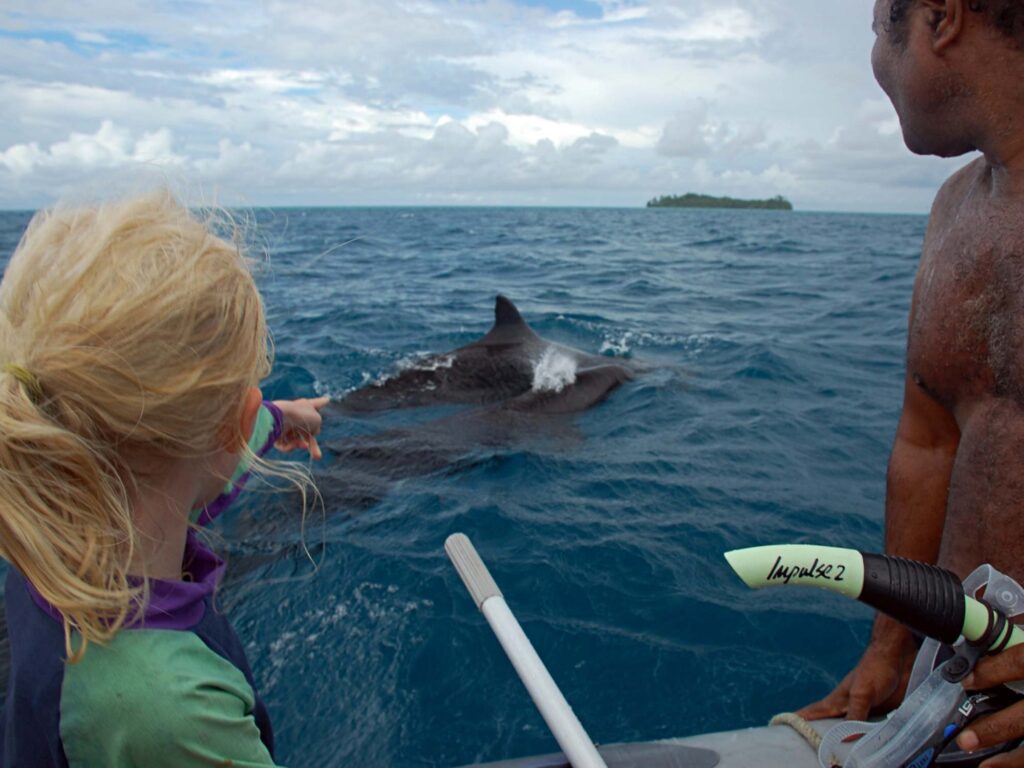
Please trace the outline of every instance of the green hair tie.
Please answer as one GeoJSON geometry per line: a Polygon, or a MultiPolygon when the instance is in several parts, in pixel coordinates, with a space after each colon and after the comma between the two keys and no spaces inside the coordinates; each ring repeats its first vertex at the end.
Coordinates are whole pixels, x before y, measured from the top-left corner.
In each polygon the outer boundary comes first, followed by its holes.
{"type": "Polygon", "coordinates": [[[4,366],[3,370],[21,383],[35,400],[40,400],[45,396],[39,379],[26,368],[20,365],[12,363],[9,363],[4,366]]]}

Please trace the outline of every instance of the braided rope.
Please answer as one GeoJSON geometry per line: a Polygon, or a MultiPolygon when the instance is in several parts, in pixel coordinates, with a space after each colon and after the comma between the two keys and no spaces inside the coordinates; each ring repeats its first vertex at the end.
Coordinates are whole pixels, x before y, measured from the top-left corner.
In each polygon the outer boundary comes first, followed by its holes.
{"type": "Polygon", "coordinates": [[[822,742],[822,737],[807,720],[792,712],[786,712],[775,715],[769,722],[769,726],[785,725],[790,727],[794,730],[817,752],[822,742]]]}

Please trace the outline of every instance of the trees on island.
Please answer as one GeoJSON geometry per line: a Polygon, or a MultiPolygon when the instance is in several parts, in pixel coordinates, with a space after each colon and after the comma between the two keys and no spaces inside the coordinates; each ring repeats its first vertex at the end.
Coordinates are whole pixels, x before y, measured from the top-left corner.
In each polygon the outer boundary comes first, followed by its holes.
{"type": "Polygon", "coordinates": [[[675,195],[660,196],[647,202],[647,207],[713,208],[734,208],[784,210],[793,210],[792,204],[785,198],[780,195],[765,200],[745,200],[726,197],[720,197],[691,193],[679,196],[675,195]]]}

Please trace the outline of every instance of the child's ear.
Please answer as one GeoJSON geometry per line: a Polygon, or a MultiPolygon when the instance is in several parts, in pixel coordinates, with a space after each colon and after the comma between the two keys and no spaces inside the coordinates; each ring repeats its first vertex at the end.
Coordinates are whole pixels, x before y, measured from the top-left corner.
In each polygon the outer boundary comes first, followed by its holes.
{"type": "Polygon", "coordinates": [[[240,452],[242,448],[241,443],[247,443],[251,438],[262,401],[262,391],[256,387],[248,387],[245,393],[240,421],[233,424],[228,422],[224,423],[218,433],[220,442],[223,448],[229,452],[235,454],[240,452]]]}
{"type": "Polygon", "coordinates": [[[251,439],[259,410],[263,400],[261,390],[257,387],[249,387],[246,392],[242,414],[241,427],[241,432],[243,439],[247,442],[251,439]]]}

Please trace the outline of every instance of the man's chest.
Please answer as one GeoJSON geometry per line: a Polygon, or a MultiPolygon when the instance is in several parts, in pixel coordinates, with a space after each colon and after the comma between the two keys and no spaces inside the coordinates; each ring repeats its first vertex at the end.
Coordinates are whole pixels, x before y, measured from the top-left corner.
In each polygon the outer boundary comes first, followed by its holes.
{"type": "Polygon", "coordinates": [[[914,304],[908,338],[908,362],[910,372],[931,395],[952,410],[967,401],[988,396],[1011,397],[1024,404],[1024,236],[1016,242],[1001,242],[977,227],[968,227],[965,232],[946,235],[927,244],[915,285],[914,304]]]}

